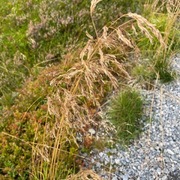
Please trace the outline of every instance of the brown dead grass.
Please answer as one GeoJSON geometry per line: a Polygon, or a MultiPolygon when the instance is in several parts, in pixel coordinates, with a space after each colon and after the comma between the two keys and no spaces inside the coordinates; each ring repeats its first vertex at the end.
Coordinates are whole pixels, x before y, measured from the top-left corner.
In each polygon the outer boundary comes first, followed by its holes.
{"type": "Polygon", "coordinates": [[[75,175],[71,175],[71,176],[66,179],[68,180],[102,180],[102,178],[96,174],[96,173],[91,170],[82,170],[80,171],[76,174],[75,175]]]}

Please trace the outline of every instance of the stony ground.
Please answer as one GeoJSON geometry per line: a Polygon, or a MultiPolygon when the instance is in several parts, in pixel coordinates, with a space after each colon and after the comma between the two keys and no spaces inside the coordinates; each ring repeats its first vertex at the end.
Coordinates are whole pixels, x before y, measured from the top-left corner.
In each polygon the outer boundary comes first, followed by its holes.
{"type": "Polygon", "coordinates": [[[149,118],[150,120],[146,123],[144,127],[144,132],[140,135],[142,136],[126,149],[122,148],[120,144],[116,144],[115,148],[107,148],[102,152],[95,150],[85,157],[90,159],[91,168],[95,170],[103,179],[114,180],[180,180],[180,56],[176,56],[178,57],[173,58],[172,65],[176,71],[178,75],[175,81],[167,84],[160,84],[159,82],[154,90],[141,90],[142,94],[146,101],[145,108],[145,113],[144,118],[149,118]]]}

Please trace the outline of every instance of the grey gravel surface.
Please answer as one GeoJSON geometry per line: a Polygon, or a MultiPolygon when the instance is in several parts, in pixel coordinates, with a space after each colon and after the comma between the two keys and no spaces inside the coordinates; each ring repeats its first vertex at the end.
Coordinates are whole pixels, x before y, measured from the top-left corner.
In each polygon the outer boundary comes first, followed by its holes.
{"type": "Polygon", "coordinates": [[[135,140],[135,142],[124,150],[119,143],[113,148],[106,148],[104,151],[100,152],[96,150],[92,150],[90,157],[92,165],[92,169],[96,171],[103,179],[116,180],[180,180],[180,72],[180,56],[178,56],[173,59],[172,65],[179,75],[176,80],[170,83],[166,84],[162,84],[158,83],[156,88],[153,90],[142,90],[142,95],[146,101],[145,109],[145,113],[144,117],[149,117],[150,120],[144,125],[144,130],[139,139],[135,140]]]}

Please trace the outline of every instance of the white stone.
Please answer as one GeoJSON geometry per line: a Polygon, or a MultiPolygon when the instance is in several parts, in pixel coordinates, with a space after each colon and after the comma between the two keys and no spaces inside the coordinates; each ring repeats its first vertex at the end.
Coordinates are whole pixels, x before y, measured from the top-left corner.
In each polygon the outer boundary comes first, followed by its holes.
{"type": "Polygon", "coordinates": [[[99,155],[101,158],[105,155],[104,154],[103,152],[100,152],[99,155]]]}
{"type": "Polygon", "coordinates": [[[95,130],[91,128],[91,129],[88,130],[88,132],[92,135],[93,135],[97,132],[95,130]]]}
{"type": "Polygon", "coordinates": [[[123,175],[123,180],[128,180],[128,174],[124,174],[126,175],[123,175]]]}
{"type": "Polygon", "coordinates": [[[168,154],[174,155],[174,152],[169,149],[166,150],[168,154]]]}
{"type": "Polygon", "coordinates": [[[115,159],[115,163],[118,164],[120,164],[120,159],[115,159]]]}

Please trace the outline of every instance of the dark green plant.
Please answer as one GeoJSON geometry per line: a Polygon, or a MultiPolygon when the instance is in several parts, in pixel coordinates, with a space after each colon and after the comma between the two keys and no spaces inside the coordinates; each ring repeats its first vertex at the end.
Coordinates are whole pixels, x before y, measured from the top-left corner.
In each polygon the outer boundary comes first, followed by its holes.
{"type": "Polygon", "coordinates": [[[132,89],[128,89],[121,92],[112,100],[110,105],[110,109],[108,112],[108,117],[109,119],[116,128],[117,130],[117,134],[121,142],[127,144],[140,133],[141,129],[140,119],[142,115],[143,107],[143,102],[138,92],[132,89]]]}
{"type": "Polygon", "coordinates": [[[158,75],[160,80],[164,83],[170,82],[170,81],[174,80],[175,76],[175,72],[171,70],[169,64],[168,60],[161,58],[155,61],[155,67],[154,65],[155,70],[158,75]]]}
{"type": "Polygon", "coordinates": [[[163,83],[165,83],[173,81],[176,76],[176,72],[171,69],[170,63],[171,63],[169,55],[161,54],[157,56],[153,56],[153,52],[146,52],[141,58],[139,63],[136,63],[133,69],[132,70],[132,75],[141,83],[148,83],[153,84],[153,82],[157,79],[158,79],[163,83]]]}

